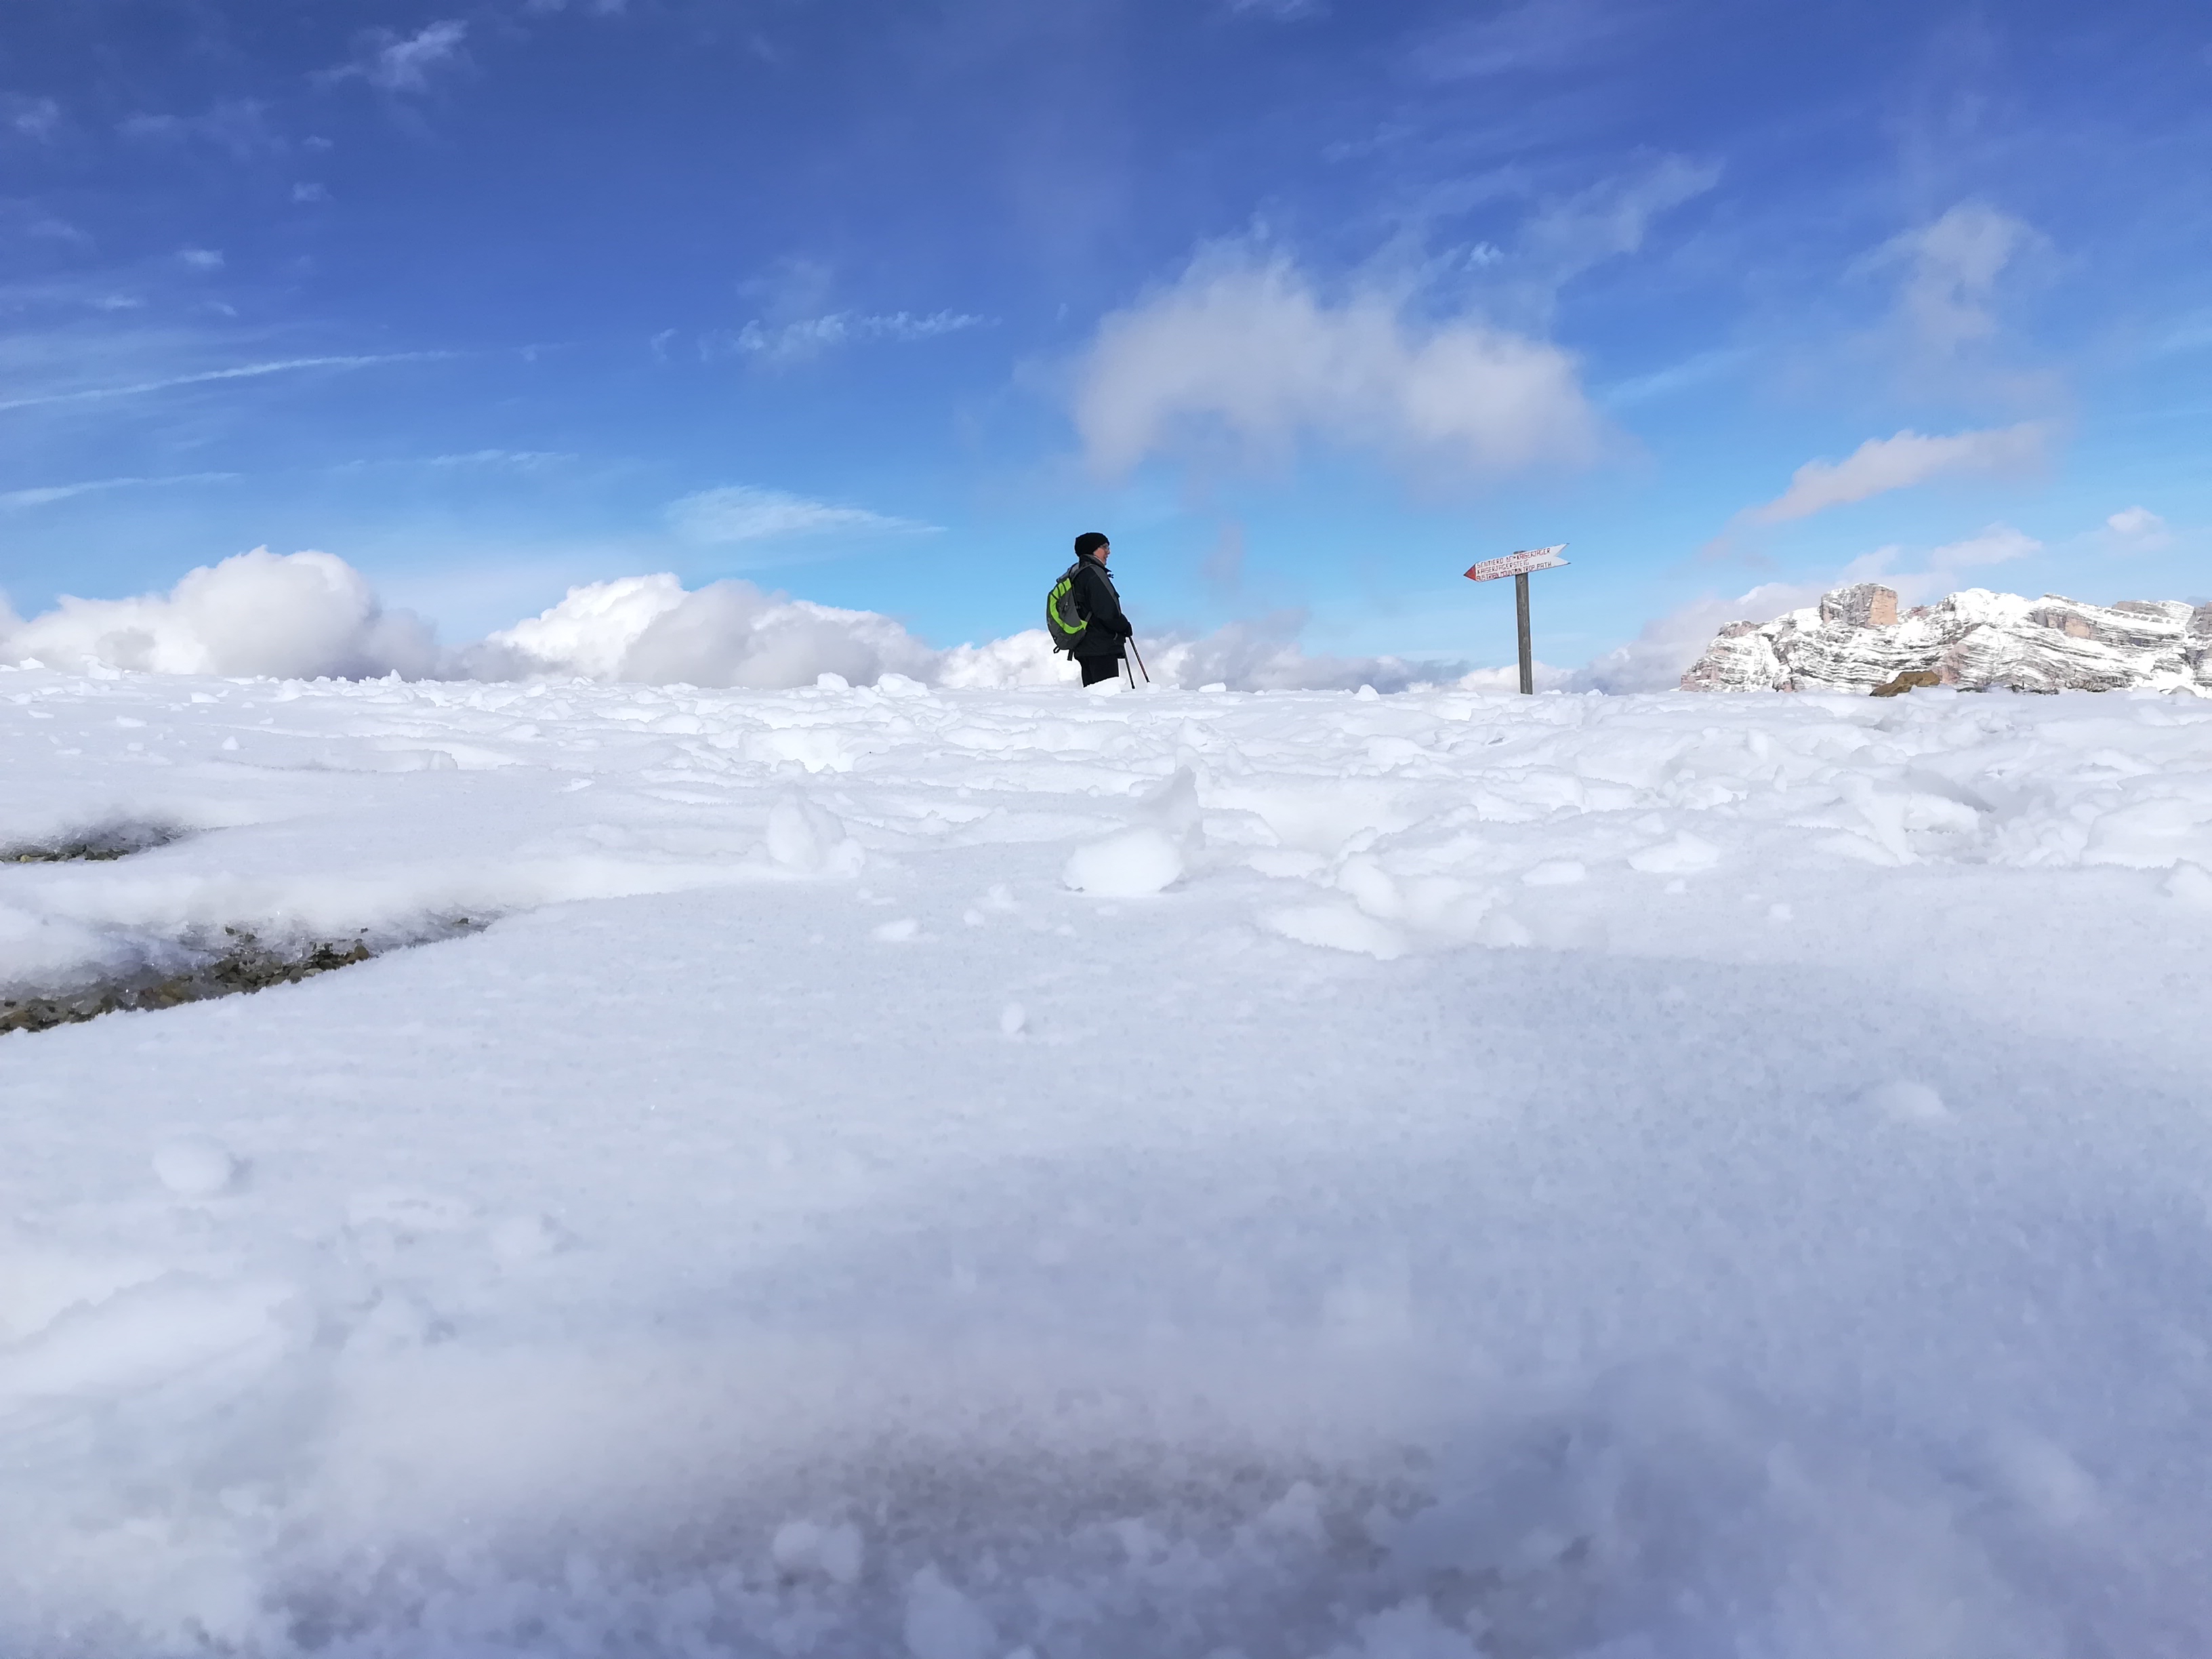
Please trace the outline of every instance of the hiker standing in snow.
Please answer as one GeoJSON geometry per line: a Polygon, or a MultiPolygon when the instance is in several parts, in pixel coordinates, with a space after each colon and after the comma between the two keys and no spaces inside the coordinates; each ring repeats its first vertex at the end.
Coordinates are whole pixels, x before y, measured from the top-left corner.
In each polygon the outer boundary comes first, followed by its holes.
{"type": "Polygon", "coordinates": [[[1066,647],[1081,671],[1082,684],[1086,686],[1121,676],[1125,643],[1133,634],[1107,567],[1111,550],[1108,537],[1092,531],[1076,537],[1073,546],[1078,559],[1065,580],[1082,626],[1066,647]]]}

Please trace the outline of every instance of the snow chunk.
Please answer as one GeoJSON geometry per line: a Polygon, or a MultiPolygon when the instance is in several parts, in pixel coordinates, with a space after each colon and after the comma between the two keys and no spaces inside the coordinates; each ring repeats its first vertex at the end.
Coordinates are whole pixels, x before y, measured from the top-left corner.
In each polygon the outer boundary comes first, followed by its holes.
{"type": "Polygon", "coordinates": [[[152,1158],[153,1170],[165,1188],[180,1196],[201,1198],[216,1196],[228,1189],[242,1172],[242,1164],[223,1144],[207,1135],[194,1134],[176,1138],[158,1147],[152,1158]]]}
{"type": "Polygon", "coordinates": [[[1720,860],[1719,850],[1711,843],[1683,830],[1667,842],[1650,846],[1628,857],[1630,867],[1648,873],[1674,875],[1693,873],[1711,869],[1720,860]]]}
{"type": "Polygon", "coordinates": [[[781,796],[770,808],[766,827],[765,845],[769,857],[778,865],[799,872],[847,875],[858,872],[865,857],[837,817],[795,790],[781,796]]]}
{"type": "Polygon", "coordinates": [[[1159,894],[1184,875],[1184,857],[1177,842],[1159,830],[1141,824],[1075,849],[1063,870],[1063,884],[1075,890],[1103,897],[1139,897],[1159,894]]]}
{"type": "Polygon", "coordinates": [[[1524,884],[1533,886],[1573,885],[1587,878],[1587,868],[1581,861],[1573,860],[1553,860],[1540,863],[1525,871],[1521,878],[1524,884]]]}
{"type": "Polygon", "coordinates": [[[1408,944],[1405,935],[1396,928],[1366,914],[1350,904],[1329,903],[1277,910],[1263,918],[1277,933],[1302,943],[1369,955],[1389,961],[1405,954],[1408,944]]]}

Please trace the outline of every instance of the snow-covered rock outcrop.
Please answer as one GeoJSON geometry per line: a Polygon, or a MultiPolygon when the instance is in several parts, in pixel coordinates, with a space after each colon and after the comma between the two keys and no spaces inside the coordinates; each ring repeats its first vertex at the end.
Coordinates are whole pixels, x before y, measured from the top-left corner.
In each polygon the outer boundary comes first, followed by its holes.
{"type": "Polygon", "coordinates": [[[2047,594],[2039,599],[1972,588],[1900,613],[1893,589],[1864,582],[1829,592],[1818,603],[1763,623],[1746,621],[1728,624],[1680,679],[1685,690],[1867,691],[1907,672],[1933,672],[1940,684],[1971,690],[2001,688],[2034,692],[2138,688],[2212,694],[2212,607],[2179,601],[2124,601],[2108,608],[2047,594]]]}

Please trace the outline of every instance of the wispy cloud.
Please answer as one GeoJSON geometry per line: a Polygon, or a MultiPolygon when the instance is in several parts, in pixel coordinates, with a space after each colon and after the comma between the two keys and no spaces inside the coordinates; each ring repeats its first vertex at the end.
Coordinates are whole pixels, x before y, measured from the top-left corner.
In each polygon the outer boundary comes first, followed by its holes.
{"type": "Polygon", "coordinates": [[[2007,562],[2044,550],[2044,543],[2012,526],[2000,523],[1992,525],[1973,536],[1935,548],[1927,556],[1931,571],[1947,572],[2007,562]]]}
{"type": "Polygon", "coordinates": [[[0,493],[0,507],[14,510],[41,506],[84,495],[121,489],[233,481],[242,476],[233,472],[204,472],[162,477],[126,477],[82,482],[62,485],[27,488],[0,493]]]}
{"type": "Polygon", "coordinates": [[[240,160],[281,152],[287,148],[284,139],[269,125],[264,104],[250,99],[219,102],[200,115],[186,116],[162,113],[140,113],[121,121],[118,131],[125,138],[148,143],[203,143],[211,144],[240,160]]]}
{"type": "Polygon", "coordinates": [[[359,37],[354,60],[324,75],[325,81],[359,79],[383,90],[397,93],[421,93],[428,89],[434,76],[466,65],[464,46],[469,27],[465,21],[448,19],[430,22],[410,36],[388,29],[370,30],[359,37]]]}
{"type": "Polygon", "coordinates": [[[0,400],[0,411],[74,403],[120,398],[153,393],[179,387],[322,368],[345,370],[404,362],[448,360],[457,354],[446,351],[419,351],[377,355],[321,356],[268,362],[196,373],[121,386],[50,392],[0,400]]]}
{"type": "Polygon", "coordinates": [[[774,361],[801,360],[844,345],[876,341],[912,342],[930,339],[988,325],[988,318],[945,310],[921,315],[903,311],[881,315],[844,311],[774,325],[755,319],[739,329],[707,336],[702,341],[702,356],[747,355],[774,361]]]}
{"type": "Polygon", "coordinates": [[[532,473],[574,462],[579,456],[570,452],[547,452],[488,448],[429,456],[392,456],[356,459],[337,464],[329,470],[337,472],[359,472],[374,469],[419,467],[448,471],[478,469],[500,470],[532,473]]]}
{"type": "Polygon", "coordinates": [[[734,544],[835,532],[861,533],[932,533],[939,527],[856,507],[829,503],[777,489],[738,484],[708,489],[682,497],[667,507],[665,515],[672,530],[687,540],[707,544],[734,544]]]}
{"type": "Polygon", "coordinates": [[[574,461],[578,458],[571,452],[520,451],[489,448],[470,452],[444,454],[430,458],[426,464],[439,468],[489,467],[535,471],[574,461]]]}
{"type": "Polygon", "coordinates": [[[1640,171],[1608,179],[1539,209],[1522,233],[1520,254],[1555,286],[1610,258],[1639,251],[1654,221],[1669,210],[1712,190],[1722,176],[1719,166],[1667,155],[1640,171]]]}
{"type": "Polygon", "coordinates": [[[32,97],[17,94],[0,94],[0,124],[17,135],[41,142],[51,140],[59,133],[63,114],[58,102],[51,97],[32,97]]]}
{"type": "Polygon", "coordinates": [[[1974,344],[1993,339],[2000,331],[1995,301],[2000,277],[2018,256],[2041,240],[2033,226],[1985,203],[1969,201],[1954,206],[1932,222],[1891,240],[1857,263],[1860,270],[1901,268],[1895,321],[1909,343],[1923,358],[1947,362],[1974,344]]]}
{"type": "Polygon", "coordinates": [[[1602,0],[1525,0],[1473,22],[1450,28],[1425,41],[1417,63],[1420,74],[1440,80],[1485,78],[1515,74],[1555,72],[1583,67],[1594,57],[1612,47],[1640,20],[1639,12],[1604,3],[1602,0]]]}
{"type": "Polygon", "coordinates": [[[1659,370],[1614,382],[1600,393],[1601,400],[1609,407],[1624,408],[1669,397],[1723,377],[1743,363],[1749,355],[1742,349],[1730,348],[1705,351],[1659,370]]]}
{"type": "Polygon", "coordinates": [[[2029,422],[2009,427],[1944,435],[1924,435],[1907,429],[1889,438],[1869,440],[1842,462],[1817,459],[1798,468],[1789,488],[1778,498],[1749,510],[1743,517],[1753,524],[1773,524],[1803,519],[1824,511],[1945,476],[2004,474],[2028,470],[2042,459],[2052,432],[2048,422],[2029,422]]]}

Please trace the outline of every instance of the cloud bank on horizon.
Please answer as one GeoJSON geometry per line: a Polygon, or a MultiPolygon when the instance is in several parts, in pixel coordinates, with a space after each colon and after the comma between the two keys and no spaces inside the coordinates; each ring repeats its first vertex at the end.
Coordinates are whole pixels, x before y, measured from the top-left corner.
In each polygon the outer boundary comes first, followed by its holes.
{"type": "MultiPolygon", "coordinates": [[[[386,609],[362,574],[337,556],[313,550],[283,556],[259,548],[189,573],[168,592],[117,600],[70,598],[26,620],[0,599],[0,666],[277,678],[546,679],[771,690],[812,685],[826,674],[852,684],[875,684],[890,675],[953,689],[1073,684],[1074,671],[1041,629],[942,650],[927,645],[893,617],[789,598],[732,578],[690,590],[672,573],[614,578],[574,586],[558,604],[467,645],[441,647],[431,623],[409,611],[386,609]]],[[[1199,637],[1167,634],[1149,643],[1146,668],[1159,684],[1191,689],[1218,684],[1237,690],[1399,690],[1441,683],[1507,690],[1510,671],[1456,663],[1309,654],[1294,643],[1292,618],[1234,623],[1199,637]]],[[[1572,677],[1546,667],[1547,684],[1568,684],[1572,677]]]]}

